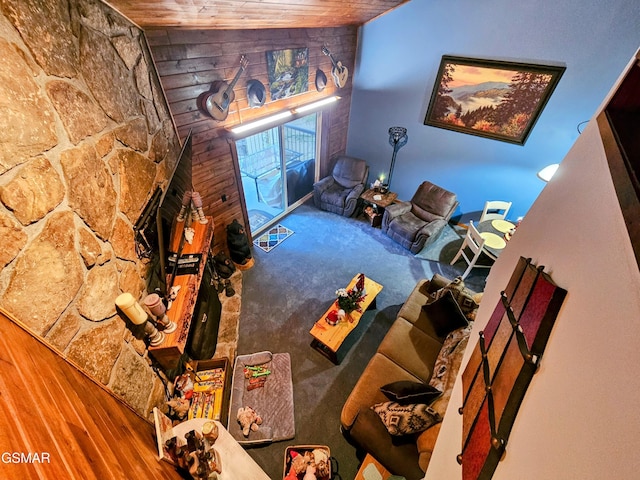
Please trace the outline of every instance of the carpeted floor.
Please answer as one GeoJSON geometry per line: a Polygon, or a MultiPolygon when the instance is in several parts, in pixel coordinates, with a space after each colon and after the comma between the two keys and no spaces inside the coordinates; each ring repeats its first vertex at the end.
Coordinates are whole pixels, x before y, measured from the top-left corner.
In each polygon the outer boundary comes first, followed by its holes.
{"type": "MultiPolygon", "coordinates": [[[[267,350],[275,353],[288,352],[291,357],[295,412],[296,434],[293,440],[247,449],[250,454],[273,480],[282,478],[285,447],[289,445],[327,445],[338,464],[336,479],[350,480],[354,478],[360,462],[354,449],[341,435],[339,419],[343,403],[396,316],[400,307],[419,279],[428,278],[437,272],[451,279],[461,273],[465,264],[451,266],[415,256],[394,242],[363,219],[346,218],[316,209],[313,205],[305,204],[283,219],[282,225],[297,232],[269,253],[254,247],[255,266],[243,273],[243,295],[239,331],[238,354],[247,354],[267,350]],[[385,286],[377,298],[377,310],[366,312],[357,328],[346,341],[340,365],[335,365],[311,347],[309,331],[315,321],[324,313],[335,297],[335,289],[346,285],[359,271],[385,286]]],[[[477,291],[483,290],[486,269],[467,278],[468,286],[477,291]]],[[[441,249],[441,243],[435,242],[432,248],[441,249]]],[[[432,258],[439,258],[439,252],[432,253],[432,258]]],[[[230,422],[236,419],[233,411],[230,422]]]]}

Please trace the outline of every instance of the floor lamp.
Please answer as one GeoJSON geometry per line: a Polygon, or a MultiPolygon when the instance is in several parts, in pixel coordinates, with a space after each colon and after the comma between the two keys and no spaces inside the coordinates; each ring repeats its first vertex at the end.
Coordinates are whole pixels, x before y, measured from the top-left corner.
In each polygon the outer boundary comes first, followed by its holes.
{"type": "Polygon", "coordinates": [[[394,127],[389,127],[389,143],[393,148],[392,161],[391,159],[390,169],[387,181],[387,189],[390,188],[391,180],[394,167],[398,150],[402,147],[407,144],[408,138],[407,129],[403,127],[394,127]]]}

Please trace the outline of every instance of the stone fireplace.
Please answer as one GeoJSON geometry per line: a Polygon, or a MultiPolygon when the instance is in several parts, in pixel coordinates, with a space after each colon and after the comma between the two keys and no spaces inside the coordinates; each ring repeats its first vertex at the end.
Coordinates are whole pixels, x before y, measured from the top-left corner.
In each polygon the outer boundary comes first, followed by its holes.
{"type": "MultiPolygon", "coordinates": [[[[116,313],[114,299],[123,291],[142,299],[150,266],[136,255],[132,227],[156,186],[165,184],[181,147],[142,32],[108,6],[95,0],[4,0],[0,17],[0,106],[0,236],[4,239],[0,257],[0,307],[58,352],[116,394],[145,417],[163,398],[165,386],[151,367],[145,343],[133,337],[116,313]]],[[[234,357],[237,334],[237,317],[240,307],[241,273],[232,277],[238,296],[222,298],[223,308],[217,354],[234,357]]]]}

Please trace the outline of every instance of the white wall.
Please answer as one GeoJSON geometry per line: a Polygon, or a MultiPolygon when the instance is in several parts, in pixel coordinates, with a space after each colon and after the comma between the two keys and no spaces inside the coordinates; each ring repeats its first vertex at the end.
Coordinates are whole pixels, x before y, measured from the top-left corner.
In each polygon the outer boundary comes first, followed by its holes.
{"type": "MultiPolygon", "coordinates": [[[[536,200],[517,232],[491,271],[473,335],[485,325],[509,279],[519,257],[531,257],[536,265],[544,265],[554,281],[568,293],[553,330],[539,369],[528,389],[515,422],[507,447],[506,455],[493,476],[493,480],[637,479],[640,471],[640,276],[611,179],[596,123],[592,120],[564,159],[558,172],[536,200]]],[[[461,404],[461,386],[458,382],[425,480],[449,480],[461,478],[461,468],[454,459],[461,449],[461,418],[456,410],[461,404]]]]}

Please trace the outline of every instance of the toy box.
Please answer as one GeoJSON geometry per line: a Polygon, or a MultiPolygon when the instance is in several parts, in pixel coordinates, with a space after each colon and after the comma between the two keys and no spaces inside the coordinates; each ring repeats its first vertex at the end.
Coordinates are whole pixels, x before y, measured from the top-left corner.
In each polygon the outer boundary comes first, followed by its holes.
{"type": "Polygon", "coordinates": [[[197,418],[207,418],[220,421],[226,427],[228,423],[228,406],[230,390],[230,377],[228,369],[229,361],[226,357],[222,357],[209,360],[201,360],[192,362],[195,373],[193,395],[188,415],[188,419],[197,418]]]}
{"type": "Polygon", "coordinates": [[[302,480],[305,474],[306,469],[301,468],[297,473],[293,467],[296,465],[300,467],[305,465],[312,465],[316,470],[316,476],[317,480],[330,480],[332,473],[330,450],[328,446],[320,445],[300,445],[296,446],[289,446],[285,448],[284,469],[283,480],[302,480]],[[301,457],[297,461],[296,457],[301,457]]]}

